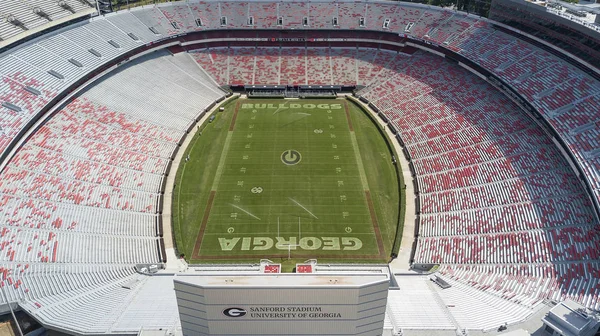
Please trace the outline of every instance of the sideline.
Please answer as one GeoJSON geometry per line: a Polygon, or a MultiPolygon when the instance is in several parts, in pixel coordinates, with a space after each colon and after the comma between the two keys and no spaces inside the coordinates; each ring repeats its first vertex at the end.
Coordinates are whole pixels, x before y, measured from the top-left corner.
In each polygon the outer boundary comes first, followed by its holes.
{"type": "MultiPolygon", "coordinates": [[[[396,159],[400,166],[406,187],[405,191],[406,199],[406,205],[404,223],[401,244],[398,253],[398,257],[388,264],[393,274],[401,271],[408,271],[410,268],[410,256],[414,239],[414,231],[416,214],[415,207],[415,195],[414,191],[413,178],[408,165],[408,162],[402,153],[402,148],[396,140],[395,136],[389,129],[389,127],[385,127],[385,132],[388,137],[396,153],[396,159]]],[[[382,128],[386,125],[368,105],[357,99],[352,99],[358,104],[368,111],[382,128]]]]}
{"type": "Polygon", "coordinates": [[[163,197],[163,211],[162,215],[163,231],[163,236],[166,252],[167,261],[165,265],[166,270],[181,272],[187,270],[188,264],[184,259],[180,259],[175,253],[172,220],[172,203],[173,191],[176,175],[183,158],[185,151],[198,132],[199,126],[203,125],[210,116],[227,100],[233,99],[233,97],[241,98],[240,94],[235,94],[230,97],[226,97],[225,100],[215,105],[212,109],[205,113],[203,117],[195,124],[190,133],[185,135],[185,138],[173,161],[167,176],[167,180],[165,190],[163,197]]]}

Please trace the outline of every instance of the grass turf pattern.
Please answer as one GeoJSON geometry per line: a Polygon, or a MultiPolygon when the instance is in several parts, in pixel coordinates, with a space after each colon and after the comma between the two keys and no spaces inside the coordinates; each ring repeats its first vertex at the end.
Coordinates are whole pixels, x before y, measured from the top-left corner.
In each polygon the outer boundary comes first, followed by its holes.
{"type": "Polygon", "coordinates": [[[391,153],[373,121],[360,109],[344,100],[261,100],[249,99],[226,103],[224,112],[217,113],[214,121],[207,124],[191,143],[183,156],[191,159],[182,162],[177,175],[173,203],[173,222],[178,249],[192,262],[232,262],[268,258],[273,260],[287,259],[288,254],[301,261],[311,258],[332,261],[382,262],[389,258],[398,226],[398,177],[391,161],[391,153]]]}

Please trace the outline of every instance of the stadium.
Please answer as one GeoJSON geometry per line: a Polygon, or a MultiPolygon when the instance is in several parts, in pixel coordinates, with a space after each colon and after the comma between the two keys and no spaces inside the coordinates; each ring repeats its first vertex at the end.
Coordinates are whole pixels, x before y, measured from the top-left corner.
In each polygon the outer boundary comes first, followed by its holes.
{"type": "Polygon", "coordinates": [[[491,19],[450,8],[391,1],[181,1],[114,8],[109,0],[2,0],[0,6],[0,308],[13,333],[59,335],[596,335],[600,326],[600,14],[597,5],[579,6],[556,2],[532,5],[510,0],[492,2],[491,19]]]}

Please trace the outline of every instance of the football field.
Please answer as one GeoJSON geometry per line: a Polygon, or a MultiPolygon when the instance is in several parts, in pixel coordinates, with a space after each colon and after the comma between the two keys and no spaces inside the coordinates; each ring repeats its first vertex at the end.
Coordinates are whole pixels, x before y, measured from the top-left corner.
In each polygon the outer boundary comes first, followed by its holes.
{"type": "Polygon", "coordinates": [[[373,121],[353,103],[341,99],[311,100],[240,99],[225,105],[225,112],[218,112],[214,121],[206,124],[187,149],[177,175],[173,203],[173,222],[178,250],[191,262],[228,262],[268,258],[274,260],[291,258],[301,261],[311,258],[330,261],[381,262],[389,258],[399,222],[399,201],[398,178],[388,146],[373,121]]]}

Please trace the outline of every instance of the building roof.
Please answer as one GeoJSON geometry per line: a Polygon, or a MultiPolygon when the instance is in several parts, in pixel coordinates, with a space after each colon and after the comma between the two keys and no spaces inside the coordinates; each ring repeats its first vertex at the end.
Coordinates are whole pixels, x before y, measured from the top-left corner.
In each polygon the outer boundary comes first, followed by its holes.
{"type": "Polygon", "coordinates": [[[561,302],[551,309],[547,316],[543,318],[543,322],[550,326],[557,331],[566,336],[572,335],[577,336],[586,334],[586,330],[590,330],[590,326],[594,321],[593,316],[589,316],[583,306],[569,299],[566,300],[561,302]]]}
{"type": "Polygon", "coordinates": [[[383,281],[389,281],[388,274],[362,273],[357,274],[329,274],[325,275],[311,274],[275,274],[271,275],[261,274],[253,275],[249,274],[241,276],[237,274],[221,275],[201,276],[195,275],[191,276],[185,275],[179,275],[174,278],[174,282],[189,284],[194,286],[211,287],[293,287],[316,287],[331,286],[358,287],[383,281]]]}

